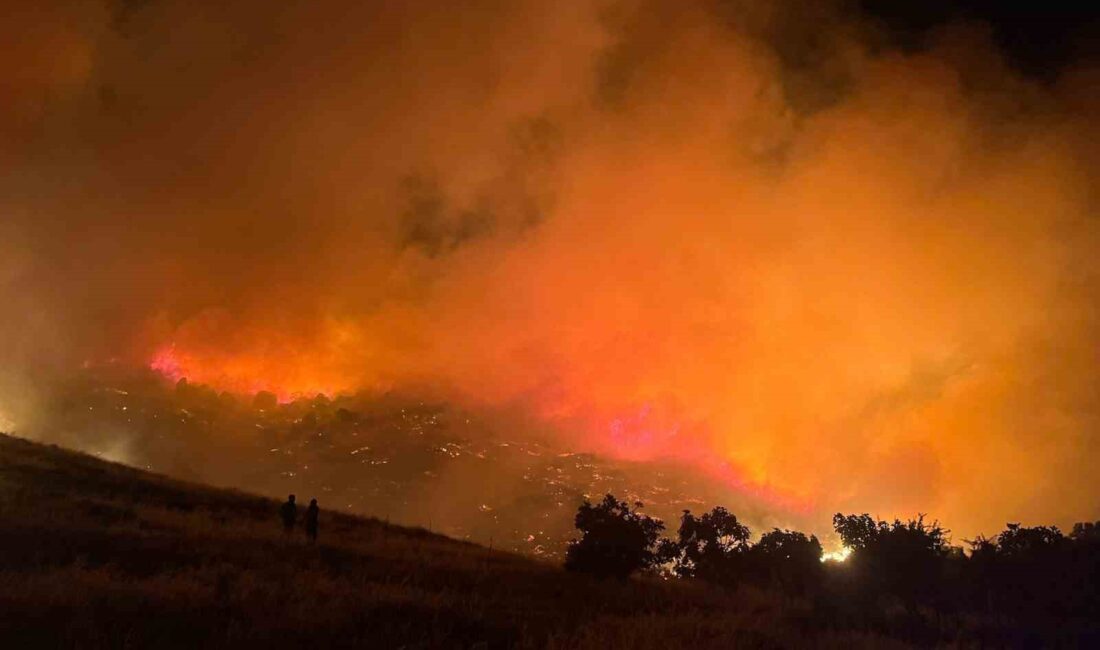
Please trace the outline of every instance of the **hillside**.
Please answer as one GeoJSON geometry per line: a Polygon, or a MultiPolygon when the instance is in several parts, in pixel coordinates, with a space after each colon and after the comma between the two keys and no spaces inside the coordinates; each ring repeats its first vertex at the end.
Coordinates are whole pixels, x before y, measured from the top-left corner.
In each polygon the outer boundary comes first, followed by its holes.
{"type": "Polygon", "coordinates": [[[425,525],[448,536],[561,562],[567,541],[573,537],[572,515],[584,496],[614,493],[632,501],[643,501],[649,514],[674,522],[684,509],[697,510],[717,504],[729,506],[759,529],[802,524],[785,515],[775,520],[776,506],[686,464],[664,461],[629,461],[578,449],[563,441],[533,433],[530,426],[500,416],[399,394],[313,395],[286,402],[217,392],[207,386],[182,381],[173,383],[154,373],[111,367],[91,367],[70,378],[50,396],[23,435],[189,481],[271,495],[319,495],[330,510],[378,516],[402,525],[425,525]]]}
{"type": "Polygon", "coordinates": [[[749,589],[731,593],[696,584],[640,579],[624,583],[604,582],[566,573],[555,565],[368,518],[322,512],[320,542],[312,547],[299,534],[287,540],[277,522],[278,500],[185,483],[57,448],[0,434],[0,633],[10,647],[110,648],[129,647],[346,647],[593,648],[883,646],[887,639],[854,632],[835,633],[816,623],[806,607],[749,589]]]}

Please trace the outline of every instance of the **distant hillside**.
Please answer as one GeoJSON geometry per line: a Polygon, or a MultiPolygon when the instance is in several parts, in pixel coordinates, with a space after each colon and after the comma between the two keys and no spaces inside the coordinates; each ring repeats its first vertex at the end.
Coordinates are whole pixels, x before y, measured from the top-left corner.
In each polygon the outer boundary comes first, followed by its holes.
{"type": "Polygon", "coordinates": [[[731,593],[698,584],[641,579],[623,583],[598,581],[564,572],[555,565],[375,520],[322,511],[320,542],[310,546],[300,532],[288,541],[278,525],[276,500],[180,482],[57,448],[0,434],[0,635],[6,647],[112,648],[172,647],[573,648],[879,647],[896,644],[872,634],[832,631],[815,621],[808,607],[750,589],[731,593]]]}
{"type": "Polygon", "coordinates": [[[370,394],[301,397],[280,405],[272,395],[233,395],[183,381],[173,384],[153,372],[93,367],[73,376],[50,394],[22,435],[190,481],[272,495],[305,494],[321,496],[330,510],[377,516],[406,525],[426,525],[449,536],[561,561],[567,541],[573,537],[572,517],[585,495],[615,494],[645,503],[647,513],[672,522],[686,509],[699,510],[720,504],[732,508],[756,529],[802,526],[774,504],[707,476],[697,468],[673,462],[632,462],[584,452],[499,416],[406,395],[370,394]]]}

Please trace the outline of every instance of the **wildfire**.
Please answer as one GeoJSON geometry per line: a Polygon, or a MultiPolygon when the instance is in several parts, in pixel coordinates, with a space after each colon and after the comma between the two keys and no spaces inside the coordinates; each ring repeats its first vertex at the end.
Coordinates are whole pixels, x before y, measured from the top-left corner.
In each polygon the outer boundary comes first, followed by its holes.
{"type": "Polygon", "coordinates": [[[348,382],[321,375],[321,371],[304,366],[302,360],[285,357],[266,358],[243,355],[218,356],[193,354],[182,351],[172,344],[157,350],[147,366],[172,381],[183,379],[212,386],[217,389],[242,394],[253,394],[263,391],[273,393],[281,404],[290,402],[300,397],[324,394],[329,396],[352,391],[354,387],[348,382]]]}
{"type": "Polygon", "coordinates": [[[823,562],[844,562],[848,559],[852,552],[852,549],[848,547],[842,547],[837,550],[822,553],[821,560],[823,562]]]}

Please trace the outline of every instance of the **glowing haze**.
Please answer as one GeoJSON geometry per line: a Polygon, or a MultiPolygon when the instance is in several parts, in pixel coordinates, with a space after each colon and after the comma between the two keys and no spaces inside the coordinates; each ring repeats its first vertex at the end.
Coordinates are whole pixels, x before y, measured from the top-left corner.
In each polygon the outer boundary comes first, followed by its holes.
{"type": "Polygon", "coordinates": [[[845,508],[890,515],[929,511],[962,534],[996,530],[1007,518],[1058,523],[1094,517],[1100,506],[1098,271],[1096,71],[1071,66],[1050,84],[1023,79],[1004,63],[981,24],[947,25],[916,53],[885,46],[874,25],[840,11],[766,2],[469,2],[320,3],[60,2],[18,2],[0,36],[15,49],[0,66],[0,294],[6,310],[0,329],[0,411],[16,423],[35,417],[33,396],[67,368],[114,359],[233,391],[302,394],[408,389],[477,407],[517,409],[554,430],[571,446],[629,458],[682,459],[745,490],[769,494],[775,507],[824,514],[845,508]]]}

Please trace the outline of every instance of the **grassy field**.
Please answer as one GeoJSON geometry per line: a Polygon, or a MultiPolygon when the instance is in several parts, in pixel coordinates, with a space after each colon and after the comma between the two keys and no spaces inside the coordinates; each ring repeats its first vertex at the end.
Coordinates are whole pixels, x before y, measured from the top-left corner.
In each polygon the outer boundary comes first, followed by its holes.
{"type": "Polygon", "coordinates": [[[440,536],[421,529],[392,526],[375,519],[322,512],[320,542],[310,546],[300,533],[286,539],[277,520],[278,500],[180,482],[58,448],[0,435],[0,638],[9,648],[254,647],[555,648],[902,647],[886,637],[851,629],[838,632],[815,617],[809,605],[747,588],[732,593],[696,583],[649,578],[608,583],[565,572],[556,566],[440,536]]]}

